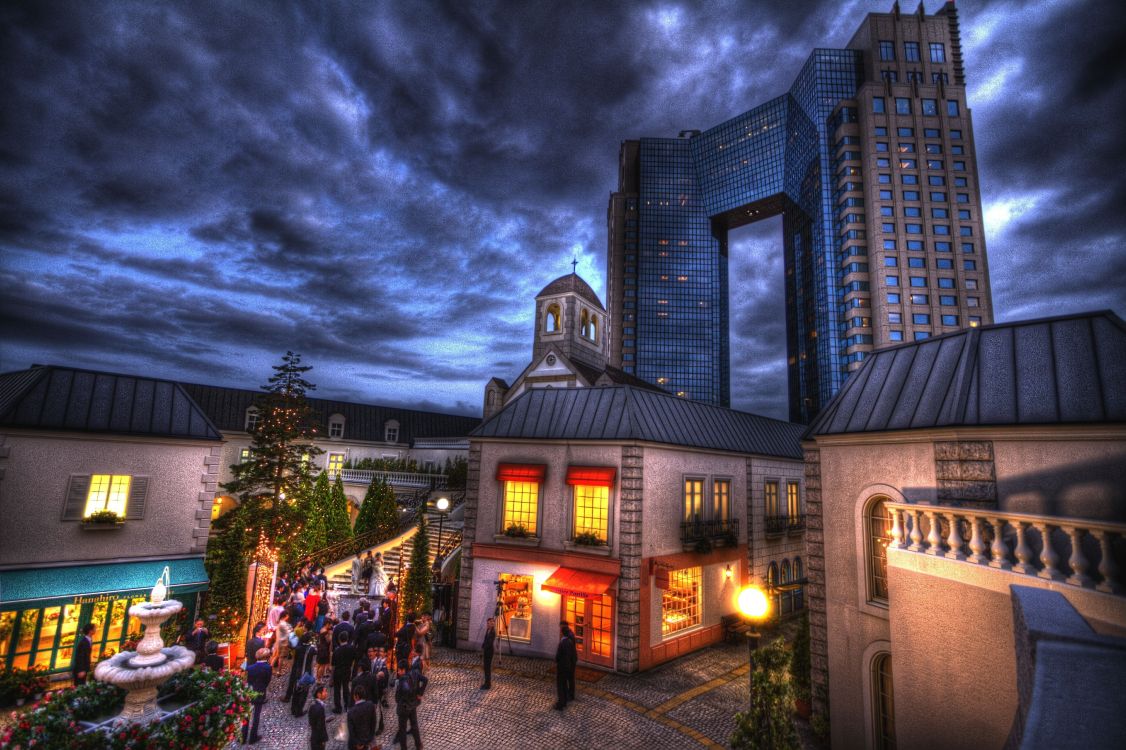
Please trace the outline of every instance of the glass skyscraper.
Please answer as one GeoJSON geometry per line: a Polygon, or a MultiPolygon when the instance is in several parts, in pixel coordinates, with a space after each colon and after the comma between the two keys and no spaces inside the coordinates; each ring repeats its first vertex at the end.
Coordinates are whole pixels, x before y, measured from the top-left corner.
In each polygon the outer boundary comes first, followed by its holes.
{"type": "Polygon", "coordinates": [[[682,131],[677,138],[643,138],[622,143],[618,189],[610,199],[608,265],[612,363],[683,397],[725,405],[730,403],[729,292],[739,293],[740,279],[728,280],[728,230],[775,215],[783,215],[790,419],[809,422],[873,348],[992,321],[985,257],[956,11],[950,2],[934,15],[869,14],[846,49],[814,49],[788,92],[706,131],[682,131]]]}

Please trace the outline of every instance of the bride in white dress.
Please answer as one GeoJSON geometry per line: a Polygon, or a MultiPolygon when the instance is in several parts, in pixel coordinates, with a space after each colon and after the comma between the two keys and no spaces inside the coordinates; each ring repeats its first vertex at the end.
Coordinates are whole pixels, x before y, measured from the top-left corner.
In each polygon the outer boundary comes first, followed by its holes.
{"type": "Polygon", "coordinates": [[[369,585],[368,594],[368,598],[383,598],[386,579],[383,566],[382,554],[378,552],[375,556],[372,574],[369,585]]]}

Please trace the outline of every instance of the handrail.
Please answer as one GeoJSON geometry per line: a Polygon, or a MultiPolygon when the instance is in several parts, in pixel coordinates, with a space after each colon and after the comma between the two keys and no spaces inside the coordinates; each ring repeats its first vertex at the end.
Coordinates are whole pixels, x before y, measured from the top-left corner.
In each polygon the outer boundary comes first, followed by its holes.
{"type": "Polygon", "coordinates": [[[344,468],[330,473],[330,478],[334,478],[338,473],[343,481],[370,484],[374,479],[378,478],[390,485],[417,487],[423,487],[431,489],[446,489],[448,485],[448,476],[444,474],[350,469],[344,468]]]}
{"type": "Polygon", "coordinates": [[[681,539],[685,542],[731,535],[738,536],[738,519],[732,518],[730,519],[714,519],[687,521],[681,521],[681,539]]]}
{"type": "Polygon", "coordinates": [[[1122,594],[1124,589],[1113,547],[1126,535],[1126,524],[1098,520],[918,503],[884,502],[892,517],[892,525],[888,532],[890,549],[932,555],[1029,575],[1113,594],[1122,594]],[[1097,561],[1088,559],[1088,554],[1097,551],[1097,561]]]}

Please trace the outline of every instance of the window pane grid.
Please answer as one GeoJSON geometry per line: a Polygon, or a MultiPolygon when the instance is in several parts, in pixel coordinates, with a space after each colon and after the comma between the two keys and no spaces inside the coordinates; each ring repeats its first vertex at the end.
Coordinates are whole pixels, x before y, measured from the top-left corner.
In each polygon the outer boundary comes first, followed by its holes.
{"type": "Polygon", "coordinates": [[[686,479],[684,492],[685,510],[685,521],[696,522],[702,520],[703,502],[703,479],[686,479]]]}
{"type": "Polygon", "coordinates": [[[715,480],[713,483],[713,520],[729,521],[730,509],[730,482],[727,480],[715,480]]]}
{"type": "Polygon", "coordinates": [[[535,482],[517,481],[505,481],[505,498],[503,528],[507,529],[513,525],[522,526],[528,533],[533,535],[537,533],[537,511],[539,488],[539,483],[535,482]]]}
{"type": "Polygon", "coordinates": [[[609,595],[604,595],[591,600],[590,652],[593,656],[606,657],[610,656],[612,633],[611,602],[609,595]]]}
{"type": "Polygon", "coordinates": [[[592,533],[602,541],[606,541],[608,537],[608,520],[609,488],[602,486],[592,486],[578,485],[574,487],[575,499],[575,534],[592,533]]]}
{"type": "Polygon", "coordinates": [[[799,485],[795,483],[788,483],[787,488],[788,514],[792,519],[800,515],[799,485]]]}
{"type": "Polygon", "coordinates": [[[702,568],[696,567],[670,571],[668,588],[662,593],[662,635],[669,635],[695,626],[700,623],[700,601],[702,568]]]}
{"type": "Polygon", "coordinates": [[[765,499],[765,514],[768,516],[774,516],[778,515],[778,482],[766,482],[764,487],[765,499]]]}
{"type": "Polygon", "coordinates": [[[125,515],[131,480],[130,475],[92,475],[84,515],[88,516],[95,512],[109,510],[121,517],[125,515]]]}
{"type": "Polygon", "coordinates": [[[892,520],[882,500],[873,504],[869,512],[867,522],[869,538],[869,562],[868,566],[869,586],[869,598],[877,600],[888,601],[887,569],[886,550],[890,537],[890,531],[892,524],[892,520]]]}

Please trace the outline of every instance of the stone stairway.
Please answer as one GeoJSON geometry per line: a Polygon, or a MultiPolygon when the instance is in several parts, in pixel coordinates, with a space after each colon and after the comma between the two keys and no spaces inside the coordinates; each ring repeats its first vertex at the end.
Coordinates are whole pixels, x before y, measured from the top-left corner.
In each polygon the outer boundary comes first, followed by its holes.
{"type": "MultiPolygon", "coordinates": [[[[403,535],[389,543],[370,548],[372,552],[382,552],[385,574],[390,582],[409,564],[413,548],[413,543],[416,527],[412,527],[403,535]]],[[[325,567],[329,574],[329,590],[343,593],[351,590],[350,565],[351,558],[325,567]]],[[[430,545],[429,565],[433,565],[437,555],[438,530],[441,513],[428,512],[427,516],[430,545]]],[[[442,545],[449,548],[452,539],[460,540],[462,532],[463,522],[452,522],[447,518],[443,524],[442,545]]],[[[359,554],[366,555],[369,550],[364,550],[359,554]]]]}

